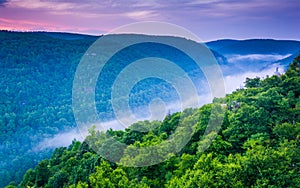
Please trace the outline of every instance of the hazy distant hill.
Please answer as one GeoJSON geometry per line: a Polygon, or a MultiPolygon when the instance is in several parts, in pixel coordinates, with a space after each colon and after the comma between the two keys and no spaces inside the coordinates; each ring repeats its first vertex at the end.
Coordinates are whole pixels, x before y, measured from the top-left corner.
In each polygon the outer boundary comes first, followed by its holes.
{"type": "Polygon", "coordinates": [[[219,40],[207,42],[206,45],[211,49],[217,51],[221,48],[232,45],[239,42],[239,40],[223,39],[224,40],[219,40]]]}
{"type": "Polygon", "coordinates": [[[300,51],[297,51],[297,52],[283,59],[279,60],[276,62],[274,63],[278,63],[277,62],[281,65],[285,67],[288,67],[291,61],[297,57],[300,53],[300,51]]]}
{"type": "Polygon", "coordinates": [[[261,71],[272,68],[275,70],[276,67],[280,67],[281,71],[286,70],[289,64],[299,53],[300,47],[300,41],[284,40],[260,39],[251,39],[249,40],[219,40],[206,43],[207,46],[215,51],[219,54],[223,56],[223,62],[227,62],[228,65],[220,63],[223,70],[224,75],[228,75],[233,74],[237,72],[243,72],[252,71],[254,72],[261,71]]]}
{"type": "Polygon", "coordinates": [[[251,54],[269,54],[280,55],[293,54],[298,51],[300,47],[300,41],[284,40],[260,39],[252,39],[250,40],[244,40],[240,41],[232,40],[223,40],[211,42],[207,43],[207,45],[221,54],[238,54],[242,55],[251,54]]]}
{"type": "Polygon", "coordinates": [[[76,40],[91,39],[95,39],[99,37],[95,36],[87,35],[82,34],[70,33],[51,32],[35,32],[42,35],[49,36],[55,38],[67,40],[76,40]]]}

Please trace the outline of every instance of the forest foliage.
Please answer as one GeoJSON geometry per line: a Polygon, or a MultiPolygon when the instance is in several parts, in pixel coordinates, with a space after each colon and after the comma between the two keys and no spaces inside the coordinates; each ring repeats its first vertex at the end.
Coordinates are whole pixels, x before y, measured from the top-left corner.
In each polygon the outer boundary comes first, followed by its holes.
{"type": "MultiPolygon", "coordinates": [[[[131,126],[151,126],[156,127],[148,132],[133,131],[129,128],[123,131],[109,130],[101,133],[92,128],[85,141],[81,142],[74,140],[70,146],[55,149],[51,158],[40,161],[36,167],[28,170],[19,186],[24,187],[124,187],[231,187],[299,187],[300,183],[300,58],[299,55],[284,74],[263,79],[258,78],[246,80],[244,89],[239,89],[223,98],[217,98],[210,104],[205,105],[197,109],[190,109],[167,116],[164,120],[151,122],[147,121],[135,123],[131,126]],[[97,145],[99,150],[107,146],[108,142],[104,142],[100,139],[109,136],[128,145],[122,152],[122,157],[116,160],[120,162],[127,161],[134,163],[143,162],[143,155],[131,158],[130,151],[132,146],[143,147],[160,143],[169,138],[180,124],[193,122],[193,135],[190,140],[181,151],[171,156],[165,161],[156,165],[140,167],[128,167],[110,162],[96,153],[87,143],[93,143],[97,145]],[[225,110],[224,120],[219,131],[213,130],[203,137],[212,108],[219,108],[220,112],[225,110]],[[211,146],[204,151],[206,144],[211,146]],[[185,117],[179,122],[179,116],[185,117]],[[216,138],[210,143],[211,137],[216,138]]],[[[16,187],[13,183],[7,187],[16,187]]],[[[110,145],[112,152],[114,145],[110,145]]]]}
{"type": "MultiPolygon", "coordinates": [[[[35,166],[40,160],[50,156],[56,144],[62,147],[62,143],[55,143],[47,146],[43,145],[44,141],[50,140],[59,134],[70,132],[77,128],[72,107],[72,90],[76,70],[83,57],[94,57],[98,54],[89,54],[87,50],[100,37],[76,34],[39,32],[18,32],[0,31],[0,137],[0,187],[3,187],[12,180],[19,183],[28,168],[35,166]]],[[[100,117],[106,121],[112,121],[114,115],[110,101],[111,86],[122,69],[128,64],[140,58],[151,57],[164,57],[184,68],[192,79],[200,79],[201,74],[195,74],[195,64],[186,56],[165,45],[154,45],[149,43],[129,47],[122,50],[109,61],[104,68],[105,74],[99,78],[95,90],[96,107],[100,117]]],[[[174,88],[158,79],[151,78],[137,83],[132,89],[129,102],[133,111],[145,116],[149,115],[148,110],[140,110],[139,106],[146,106],[155,97],[161,97],[167,105],[177,96],[174,88]]],[[[188,40],[177,38],[184,42],[188,40]]],[[[90,92],[89,88],[83,92],[90,92]]],[[[195,42],[187,41],[194,44],[195,42]]]]}
{"type": "Polygon", "coordinates": [[[25,33],[1,31],[0,34],[0,107],[0,187],[4,187],[9,181],[13,180],[19,182],[28,168],[37,164],[38,161],[50,155],[52,151],[47,148],[39,148],[38,145],[44,138],[49,138],[63,130],[68,131],[76,126],[73,115],[72,108],[72,81],[79,61],[87,49],[97,38],[93,37],[77,35],[67,35],[71,37],[64,36],[64,39],[47,35],[47,33],[25,33]]]}

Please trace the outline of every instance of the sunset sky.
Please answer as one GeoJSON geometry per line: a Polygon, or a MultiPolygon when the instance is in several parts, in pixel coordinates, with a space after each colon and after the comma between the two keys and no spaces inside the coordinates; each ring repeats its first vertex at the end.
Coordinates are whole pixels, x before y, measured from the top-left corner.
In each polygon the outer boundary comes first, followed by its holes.
{"type": "Polygon", "coordinates": [[[59,31],[100,35],[120,26],[140,21],[161,21],[179,25],[189,30],[197,35],[204,40],[211,40],[225,38],[243,39],[250,38],[260,38],[293,39],[300,40],[300,0],[85,0],[0,0],[0,29],[5,30],[38,31],[59,31]]]}

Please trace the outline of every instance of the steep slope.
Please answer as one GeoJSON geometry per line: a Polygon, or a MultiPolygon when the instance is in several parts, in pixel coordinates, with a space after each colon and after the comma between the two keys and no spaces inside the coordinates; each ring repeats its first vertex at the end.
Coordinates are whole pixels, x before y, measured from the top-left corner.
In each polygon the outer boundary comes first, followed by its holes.
{"type": "Polygon", "coordinates": [[[295,53],[283,59],[277,61],[273,64],[278,63],[283,66],[287,69],[289,66],[289,62],[290,62],[300,54],[300,50],[295,53]]]}
{"type": "MultiPolygon", "coordinates": [[[[41,144],[55,136],[55,135],[73,130],[76,126],[72,109],[72,87],[74,75],[79,62],[86,51],[98,37],[75,34],[61,33],[34,32],[30,33],[9,32],[1,31],[0,36],[0,149],[0,188],[12,180],[19,182],[22,178],[25,170],[37,164],[37,161],[46,157],[51,153],[53,145],[49,144],[40,148],[41,144]]],[[[126,65],[123,59],[127,60],[127,63],[139,57],[144,57],[148,55],[164,56],[177,63],[195,80],[201,80],[203,75],[199,76],[199,70],[195,71],[195,67],[187,58],[171,49],[164,46],[154,46],[151,43],[143,46],[138,50],[129,49],[122,51],[124,57],[120,56],[116,57],[107,68],[114,69],[106,75],[107,79],[103,85],[98,84],[96,90],[97,108],[99,115],[103,117],[112,118],[112,107],[108,104],[113,78],[117,76],[119,71],[126,65]],[[144,49],[148,50],[147,53],[143,52],[144,49]]],[[[156,80],[148,80],[148,82],[139,83],[133,90],[131,105],[136,106],[141,105],[140,101],[147,102],[154,97],[156,97],[155,89],[160,88],[164,88],[160,96],[172,100],[170,89],[166,84],[161,87],[160,82],[156,80]],[[152,83],[153,87],[149,87],[152,83]]],[[[229,62],[227,57],[217,51],[212,50],[220,64],[223,71],[224,75],[233,75],[244,72],[249,67],[245,66],[239,67],[239,63],[229,62]]],[[[229,41],[213,44],[215,49],[219,48],[223,49],[227,45],[234,45],[235,41],[229,41]]],[[[255,68],[261,68],[265,65],[257,64],[255,68]]],[[[65,144],[72,141],[65,139],[65,144]]],[[[189,41],[194,46],[195,42],[189,41]]],[[[63,143],[55,143],[56,146],[63,143]]],[[[186,41],[184,38],[179,40],[186,41]]]]}
{"type": "MultiPolygon", "coordinates": [[[[41,161],[35,168],[27,171],[20,186],[67,187],[180,187],[247,187],[266,186],[297,187],[300,182],[299,166],[300,142],[300,56],[298,56],[290,66],[286,73],[280,76],[273,76],[263,80],[257,79],[247,79],[245,83],[246,89],[241,89],[223,98],[215,99],[213,104],[209,104],[197,109],[188,109],[181,113],[176,113],[165,118],[163,122],[140,122],[131,126],[140,127],[157,127],[147,133],[129,130],[121,131],[108,130],[106,133],[90,130],[90,134],[83,143],[75,141],[67,148],[57,148],[50,159],[41,161]],[[133,146],[145,147],[158,144],[168,140],[178,126],[186,123],[193,123],[193,136],[186,146],[178,153],[171,156],[167,161],[153,166],[139,167],[128,167],[109,162],[94,152],[86,143],[98,144],[98,149],[102,149],[110,143],[104,137],[112,137],[128,145],[120,155],[113,152],[114,146],[110,145],[112,155],[118,156],[120,162],[140,163],[145,154],[132,158],[131,150],[133,146]],[[204,134],[212,108],[217,109],[220,114],[225,110],[225,116],[219,116],[224,120],[220,130],[211,130],[208,134],[204,134]],[[207,150],[203,149],[207,144],[211,145],[207,150]],[[179,122],[180,116],[184,118],[179,122]]],[[[219,120],[217,114],[215,120],[219,120]]]]}

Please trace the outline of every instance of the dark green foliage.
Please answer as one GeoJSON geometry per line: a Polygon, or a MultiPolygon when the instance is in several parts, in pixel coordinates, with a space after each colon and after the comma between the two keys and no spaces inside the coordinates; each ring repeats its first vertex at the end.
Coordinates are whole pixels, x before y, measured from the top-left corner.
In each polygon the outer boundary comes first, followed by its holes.
{"type": "Polygon", "coordinates": [[[68,180],[68,173],[67,173],[64,171],[61,170],[57,172],[49,179],[49,184],[51,187],[62,188],[63,188],[66,183],[68,180]]]}
{"type": "Polygon", "coordinates": [[[6,32],[1,31],[0,34],[0,73],[1,77],[0,82],[0,134],[0,188],[9,182],[7,181],[12,179],[19,183],[27,169],[36,165],[38,161],[51,155],[52,150],[40,148],[38,144],[45,138],[49,138],[53,135],[63,130],[68,130],[75,126],[72,110],[72,83],[74,74],[78,63],[81,57],[89,46],[96,40],[96,37],[81,36],[81,39],[72,39],[68,40],[56,38],[52,36],[45,35],[45,33],[28,33],[6,32]]]}
{"type": "MultiPolygon", "coordinates": [[[[99,148],[106,147],[103,138],[111,136],[120,141],[131,145],[124,149],[125,156],[119,160],[127,160],[133,145],[143,147],[160,143],[173,133],[178,124],[180,114],[182,123],[193,123],[194,134],[191,140],[181,151],[162,163],[151,166],[141,167],[127,167],[109,162],[96,154],[85,142],[81,143],[74,141],[72,145],[67,148],[56,149],[50,159],[40,162],[34,170],[28,170],[23,179],[21,186],[70,187],[177,187],[264,187],[299,187],[300,183],[300,142],[300,132],[299,109],[300,103],[298,91],[300,83],[295,81],[299,78],[300,55],[292,64],[286,74],[279,77],[271,77],[260,81],[259,87],[254,87],[239,90],[223,99],[215,99],[213,104],[205,105],[199,109],[189,109],[181,113],[176,113],[167,117],[161,122],[139,122],[123,132],[110,130],[105,133],[100,133],[92,129],[86,140],[93,140],[99,148]],[[216,107],[220,112],[231,105],[234,101],[240,105],[226,111],[220,132],[212,129],[205,137],[203,134],[209,120],[211,109],[216,107]],[[151,128],[149,132],[140,132],[133,129],[142,129],[146,127],[151,128]],[[220,101],[227,104],[218,109],[220,101]],[[291,82],[292,86],[287,87],[286,82],[291,82]],[[206,144],[210,144],[209,148],[205,150],[206,144]]],[[[212,121],[217,121],[219,117],[214,116],[212,121]]],[[[132,159],[134,161],[143,160],[137,157],[132,159]]]]}
{"type": "Polygon", "coordinates": [[[260,78],[258,77],[251,79],[250,78],[246,78],[245,87],[250,88],[259,87],[260,85],[260,78]]]}
{"type": "Polygon", "coordinates": [[[35,170],[36,173],[34,174],[36,175],[35,182],[38,187],[44,186],[48,181],[49,176],[50,174],[49,169],[49,165],[48,167],[49,163],[48,160],[44,160],[40,162],[37,166],[35,170]]]}

